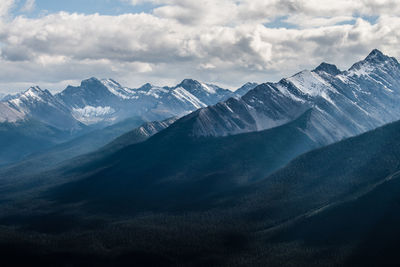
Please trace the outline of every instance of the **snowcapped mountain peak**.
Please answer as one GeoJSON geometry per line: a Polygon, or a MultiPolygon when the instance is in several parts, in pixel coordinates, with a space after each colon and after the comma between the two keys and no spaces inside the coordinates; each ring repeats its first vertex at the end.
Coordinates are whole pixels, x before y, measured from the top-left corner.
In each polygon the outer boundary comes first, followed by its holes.
{"type": "Polygon", "coordinates": [[[373,62],[372,61],[376,62],[380,62],[385,61],[391,58],[387,56],[377,49],[375,49],[370,52],[370,53],[365,59],[365,61],[373,62]]]}
{"type": "Polygon", "coordinates": [[[324,72],[334,76],[338,75],[338,74],[342,73],[337,67],[336,65],[331,64],[324,62],[312,71],[317,72],[324,72]]]}
{"type": "Polygon", "coordinates": [[[399,68],[399,64],[395,58],[387,56],[380,51],[375,48],[365,59],[356,63],[347,71],[350,76],[367,76],[375,70],[382,70],[386,69],[386,70],[395,68],[399,68]]]}
{"type": "Polygon", "coordinates": [[[41,87],[35,86],[34,86],[21,93],[11,96],[10,96],[6,99],[3,101],[8,101],[9,104],[13,107],[20,109],[24,106],[25,106],[30,103],[44,102],[48,102],[48,99],[52,98],[52,97],[51,93],[47,90],[43,90],[39,88],[41,87]]]}
{"type": "Polygon", "coordinates": [[[39,86],[34,86],[30,87],[27,91],[42,92],[42,91],[39,86]]]}
{"type": "Polygon", "coordinates": [[[399,91],[400,85],[400,65],[396,59],[384,55],[377,50],[372,52],[366,59],[355,64],[351,70],[342,72],[335,66],[324,62],[313,71],[305,70],[276,83],[266,83],[257,86],[239,99],[231,99],[213,106],[202,109],[194,118],[196,122],[193,131],[194,135],[228,135],[272,128],[288,122],[296,118],[306,110],[312,108],[313,110],[307,132],[313,139],[323,143],[331,143],[398,119],[400,108],[394,104],[400,97],[399,91]]]}
{"type": "Polygon", "coordinates": [[[15,123],[13,122],[22,121],[26,119],[32,119],[61,130],[73,131],[82,129],[80,124],[73,118],[68,107],[67,107],[47,90],[42,90],[39,86],[34,86],[19,94],[10,97],[6,100],[0,103],[1,104],[0,111],[0,123],[5,121],[15,123]]]}
{"type": "Polygon", "coordinates": [[[396,66],[399,64],[396,59],[396,58],[388,56],[384,54],[380,51],[376,49],[374,49],[365,59],[363,62],[367,64],[374,65],[375,67],[390,66],[396,66]]]}
{"type": "Polygon", "coordinates": [[[53,96],[51,94],[48,90],[43,90],[38,86],[35,86],[31,87],[21,94],[17,95],[12,99],[10,100],[16,100],[21,99],[35,101],[46,101],[44,100],[48,98],[53,96]]]}
{"type": "Polygon", "coordinates": [[[33,86],[29,88],[22,94],[40,94],[45,92],[38,86],[33,86]]]}

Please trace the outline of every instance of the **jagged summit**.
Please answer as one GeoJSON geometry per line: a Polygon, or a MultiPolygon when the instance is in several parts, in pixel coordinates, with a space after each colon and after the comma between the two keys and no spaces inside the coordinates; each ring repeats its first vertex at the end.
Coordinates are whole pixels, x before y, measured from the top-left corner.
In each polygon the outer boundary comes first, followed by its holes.
{"type": "Polygon", "coordinates": [[[83,80],[81,83],[81,86],[90,85],[100,85],[102,84],[100,80],[101,79],[99,79],[95,77],[91,77],[91,78],[83,80]]]}
{"type": "Polygon", "coordinates": [[[143,85],[139,88],[137,89],[147,91],[151,89],[153,86],[152,84],[148,83],[147,83],[143,85]]]}
{"type": "Polygon", "coordinates": [[[177,86],[182,86],[182,87],[186,85],[189,86],[201,86],[200,82],[196,81],[198,80],[190,79],[185,79],[177,86]]]}
{"type": "Polygon", "coordinates": [[[324,62],[323,62],[316,68],[312,71],[319,72],[324,72],[330,74],[334,76],[340,74],[341,72],[337,67],[336,65],[331,64],[324,62]]]}
{"type": "Polygon", "coordinates": [[[400,66],[397,61],[394,57],[390,57],[384,54],[380,51],[378,49],[374,49],[364,60],[358,62],[351,66],[351,67],[348,71],[349,74],[353,76],[364,76],[375,71],[384,72],[391,71],[389,72],[396,71],[400,66]]]}
{"type": "Polygon", "coordinates": [[[384,61],[388,59],[390,59],[390,57],[384,54],[379,50],[377,49],[375,49],[370,52],[370,53],[365,59],[365,61],[376,61],[374,62],[384,61]]]}
{"type": "Polygon", "coordinates": [[[70,109],[74,117],[79,121],[87,125],[110,124],[135,116],[142,118],[145,121],[154,120],[163,120],[170,117],[181,116],[185,115],[201,107],[212,105],[225,100],[235,94],[227,89],[221,88],[215,85],[203,83],[192,79],[185,79],[179,84],[173,87],[166,87],[157,86],[147,83],[138,88],[131,88],[125,87],[112,79],[98,79],[93,77],[82,81],[79,86],[69,86],[63,91],[55,96],[65,105],[70,109]]]}
{"type": "Polygon", "coordinates": [[[31,86],[30,88],[25,91],[38,92],[42,92],[43,90],[38,86],[31,86]]]}
{"type": "Polygon", "coordinates": [[[22,93],[20,94],[15,95],[9,98],[9,100],[16,99],[24,98],[25,99],[30,99],[33,101],[52,101],[53,95],[46,89],[44,90],[42,89],[38,86],[33,86],[31,87],[22,93]]]}
{"type": "Polygon", "coordinates": [[[310,136],[322,143],[331,143],[363,132],[367,129],[371,129],[399,119],[399,107],[392,104],[400,99],[400,66],[394,58],[387,57],[376,49],[364,60],[356,64],[353,70],[341,72],[336,66],[324,62],[313,71],[306,70],[298,73],[277,83],[269,83],[258,86],[236,101],[229,100],[214,107],[203,109],[193,128],[193,135],[202,136],[221,136],[263,130],[279,126],[292,120],[309,108],[314,109],[312,124],[310,128],[310,136]]]}

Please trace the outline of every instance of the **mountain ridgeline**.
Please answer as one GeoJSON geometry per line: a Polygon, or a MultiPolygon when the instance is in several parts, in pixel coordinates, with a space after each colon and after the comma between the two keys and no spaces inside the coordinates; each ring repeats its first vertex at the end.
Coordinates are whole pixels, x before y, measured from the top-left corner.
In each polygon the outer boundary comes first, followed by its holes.
{"type": "Polygon", "coordinates": [[[192,132],[198,136],[220,136],[262,130],[284,124],[292,120],[309,108],[314,110],[309,127],[306,131],[314,140],[323,144],[329,144],[351,136],[359,134],[399,119],[400,109],[399,103],[400,99],[400,65],[396,59],[385,55],[374,49],[364,60],[354,64],[348,71],[340,71],[333,65],[323,63],[312,71],[305,70],[277,83],[267,83],[259,85],[245,95],[240,99],[230,99],[213,106],[202,109],[198,113],[192,132]]]}
{"type": "Polygon", "coordinates": [[[134,117],[142,122],[159,121],[173,117],[181,117],[200,108],[192,128],[188,134],[198,136],[222,136],[263,130],[282,125],[295,119],[308,109],[313,108],[312,118],[306,132],[317,144],[326,145],[359,134],[399,119],[400,107],[396,104],[400,99],[400,67],[396,59],[385,55],[378,50],[374,50],[363,60],[356,63],[347,71],[341,71],[334,65],[323,63],[312,71],[305,70],[277,83],[266,83],[259,85],[249,82],[234,92],[209,84],[187,79],[173,87],[162,87],[146,84],[139,88],[132,89],[124,87],[112,79],[100,80],[93,78],[83,81],[80,86],[69,86],[63,91],[53,96],[49,91],[35,87],[15,96],[8,96],[0,102],[0,120],[9,134],[14,130],[19,139],[12,143],[5,144],[4,154],[10,154],[10,158],[0,157],[0,164],[6,164],[20,160],[28,155],[48,149],[55,145],[74,139],[95,129],[99,129],[134,117]],[[28,135],[38,136],[33,141],[28,135]],[[25,141],[23,146],[18,140],[25,141]],[[24,121],[32,121],[28,125],[24,121]]]}
{"type": "MultiPolygon", "coordinates": [[[[173,117],[179,117],[187,114],[199,108],[214,104],[232,97],[239,97],[258,84],[248,83],[236,93],[219,87],[215,85],[202,83],[189,79],[184,80],[174,87],[159,87],[148,84],[136,89],[125,88],[112,79],[99,80],[95,78],[82,81],[80,86],[75,87],[69,86],[63,91],[53,96],[48,90],[43,90],[38,87],[33,87],[20,94],[6,96],[0,103],[0,140],[10,140],[9,136],[13,136],[12,142],[7,141],[1,144],[3,149],[0,153],[0,165],[4,165],[19,161],[30,155],[46,151],[56,145],[79,138],[93,131],[98,131],[106,127],[117,124],[131,126],[123,132],[115,131],[120,135],[139,126],[144,122],[161,121],[173,117]],[[132,121],[138,122],[132,126],[132,121]]],[[[109,142],[113,139],[103,139],[109,142]]],[[[87,148],[84,152],[91,152],[87,148]]],[[[101,148],[97,146],[93,149],[101,148]]]]}
{"type": "Polygon", "coordinates": [[[83,125],[109,125],[133,117],[141,117],[144,121],[161,120],[171,117],[185,115],[199,108],[214,104],[232,97],[239,97],[258,84],[249,83],[244,86],[236,93],[219,87],[215,85],[202,83],[191,79],[186,79],[174,87],[162,87],[146,84],[139,88],[134,89],[123,87],[112,79],[99,80],[94,77],[81,82],[81,86],[69,86],[60,93],[53,95],[47,90],[43,90],[38,87],[33,87],[22,93],[8,97],[0,102],[0,122],[15,122],[30,118],[60,129],[64,129],[72,131],[77,130],[83,125]]]}

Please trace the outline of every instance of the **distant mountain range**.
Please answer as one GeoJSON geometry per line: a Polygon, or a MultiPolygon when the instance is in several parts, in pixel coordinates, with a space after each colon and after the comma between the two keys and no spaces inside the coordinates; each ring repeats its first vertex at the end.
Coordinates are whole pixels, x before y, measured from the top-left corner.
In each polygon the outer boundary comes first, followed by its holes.
{"type": "Polygon", "coordinates": [[[256,86],[257,84],[249,83],[242,87],[236,92],[221,88],[215,85],[202,83],[187,78],[174,87],[160,87],[148,84],[136,89],[125,88],[112,79],[99,80],[95,78],[91,78],[83,81],[78,87],[69,86],[61,92],[53,96],[48,90],[42,90],[38,87],[32,87],[22,93],[12,96],[8,96],[0,105],[0,122],[17,122],[27,118],[34,119],[60,129],[76,130],[85,125],[89,126],[97,124],[108,125],[133,117],[141,117],[144,121],[161,120],[171,117],[184,115],[199,108],[214,104],[232,97],[239,97],[256,86]]]}
{"type": "MultiPolygon", "coordinates": [[[[231,91],[214,85],[202,83],[189,79],[184,80],[179,84],[174,87],[160,87],[148,84],[136,89],[132,89],[124,87],[112,79],[100,80],[93,78],[82,82],[80,86],[76,87],[69,86],[62,92],[54,96],[70,108],[75,119],[88,125],[102,122],[106,122],[110,123],[128,118],[134,116],[141,117],[144,121],[161,120],[171,117],[185,115],[194,110],[211,105],[235,96],[239,97],[241,96],[231,91]]],[[[241,94],[247,92],[240,90],[241,94]]],[[[248,90],[252,89],[250,85],[248,90]]]]}
{"type": "Polygon", "coordinates": [[[378,50],[374,50],[363,60],[356,63],[347,71],[341,71],[334,65],[323,63],[311,71],[306,70],[275,83],[266,83],[262,84],[248,83],[234,92],[213,85],[187,79],[173,87],[160,87],[146,84],[136,89],[125,88],[112,79],[99,80],[95,78],[85,80],[77,87],[69,86],[63,91],[55,95],[38,87],[33,87],[22,93],[14,96],[7,96],[0,104],[0,126],[7,130],[0,132],[0,136],[6,134],[15,136],[14,142],[5,144],[4,156],[0,156],[0,165],[17,161],[30,154],[42,151],[96,129],[100,129],[125,120],[135,118],[138,123],[135,127],[145,122],[162,120],[173,117],[180,117],[194,111],[190,116],[194,122],[193,127],[187,134],[198,136],[223,136],[269,129],[292,121],[307,110],[312,109],[310,123],[304,131],[314,142],[325,145],[359,134],[399,119],[400,106],[396,104],[400,101],[400,65],[396,59],[385,55],[378,50]],[[20,145],[19,140],[23,141],[25,145],[20,145]]]}
{"type": "MultiPolygon", "coordinates": [[[[6,97],[0,104],[0,117],[4,122],[0,126],[4,129],[0,134],[14,137],[12,142],[5,142],[3,151],[0,155],[0,165],[17,161],[33,153],[40,153],[56,145],[90,133],[94,129],[100,130],[106,126],[127,121],[127,127],[118,128],[129,130],[149,121],[160,121],[171,117],[179,117],[191,112],[185,119],[191,121],[192,129],[184,128],[188,136],[224,136],[268,129],[289,123],[308,110],[311,110],[308,124],[304,131],[313,142],[322,146],[365,132],[400,118],[400,106],[396,104],[400,101],[400,66],[396,59],[385,55],[378,50],[374,50],[363,60],[356,63],[347,71],[341,71],[334,65],[323,63],[311,71],[306,70],[275,83],[266,83],[262,84],[248,83],[238,89],[235,93],[217,86],[187,79],[173,87],[159,87],[148,84],[136,89],[123,87],[113,79],[101,80],[94,78],[82,81],[79,87],[68,86],[64,91],[53,96],[49,91],[34,87],[21,94],[6,97]],[[133,119],[137,124],[132,124],[133,119]]],[[[106,142],[99,142],[97,146],[89,146],[81,151],[89,152],[101,147],[106,142]]],[[[113,140],[105,138],[100,140],[109,142],[113,140]]]]}
{"type": "Polygon", "coordinates": [[[93,78],[83,81],[79,87],[69,86],[63,91],[53,96],[48,90],[43,90],[38,87],[32,87],[20,94],[6,96],[0,103],[0,127],[4,130],[0,131],[0,140],[10,140],[8,136],[13,136],[13,141],[4,143],[3,150],[0,154],[0,165],[11,163],[19,160],[33,153],[37,153],[87,133],[95,129],[100,129],[118,123],[134,119],[138,122],[130,130],[145,122],[164,120],[171,117],[180,117],[200,108],[215,104],[220,101],[233,97],[239,97],[244,93],[253,88],[256,84],[247,84],[236,93],[210,84],[201,83],[197,81],[188,79],[184,80],[175,87],[160,87],[147,84],[137,89],[123,87],[113,79],[103,80],[93,78]]]}

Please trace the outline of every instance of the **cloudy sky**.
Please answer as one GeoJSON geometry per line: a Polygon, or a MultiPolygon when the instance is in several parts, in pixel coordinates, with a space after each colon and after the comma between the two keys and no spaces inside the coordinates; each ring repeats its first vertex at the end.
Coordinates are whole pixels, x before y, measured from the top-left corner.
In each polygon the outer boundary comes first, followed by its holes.
{"type": "Polygon", "coordinates": [[[277,80],[306,68],[311,69],[323,61],[333,63],[344,69],[364,57],[375,47],[392,56],[400,57],[400,6],[397,0],[198,0],[75,0],[64,1],[44,0],[0,0],[0,92],[14,92],[22,90],[31,85],[36,85],[56,91],[62,89],[68,84],[78,84],[80,80],[93,76],[101,78],[113,78],[127,86],[136,87],[146,82],[161,85],[172,85],[185,78],[192,78],[221,85],[233,89],[248,81],[264,82],[277,80]]]}

